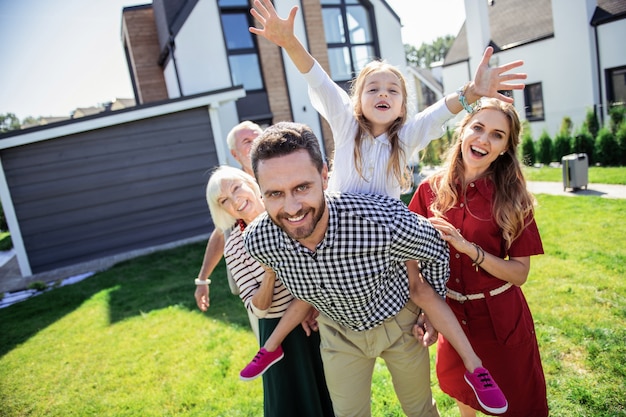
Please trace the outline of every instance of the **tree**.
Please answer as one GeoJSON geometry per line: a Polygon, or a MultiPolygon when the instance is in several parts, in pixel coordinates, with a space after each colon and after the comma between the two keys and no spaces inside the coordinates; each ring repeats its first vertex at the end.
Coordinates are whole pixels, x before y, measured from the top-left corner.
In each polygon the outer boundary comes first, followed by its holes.
{"type": "Polygon", "coordinates": [[[557,162],[562,160],[562,157],[571,153],[571,147],[572,137],[563,132],[559,132],[554,139],[553,153],[554,157],[557,162]]]}
{"type": "Polygon", "coordinates": [[[618,144],[619,150],[620,165],[626,165],[626,120],[623,120],[616,132],[615,136],[618,144]]]}
{"type": "Polygon", "coordinates": [[[537,156],[538,161],[545,165],[549,165],[552,161],[553,151],[553,147],[552,140],[546,130],[541,135],[538,142],[538,146],[539,148],[536,156],[537,156]]]}
{"type": "Polygon", "coordinates": [[[610,128],[604,127],[598,133],[595,144],[595,161],[606,166],[616,166],[620,165],[620,149],[619,144],[610,128]]]}
{"type": "Polygon", "coordinates": [[[594,156],[595,140],[594,136],[587,130],[585,130],[583,125],[583,128],[572,138],[571,151],[574,153],[583,153],[587,154],[588,158],[589,164],[595,162],[594,156]]]}
{"type": "Polygon", "coordinates": [[[14,130],[20,130],[20,122],[18,118],[12,113],[7,113],[5,114],[0,114],[0,133],[3,133],[14,130]]]}
{"type": "Polygon", "coordinates": [[[522,163],[528,166],[533,166],[535,162],[536,156],[535,150],[535,146],[534,142],[530,133],[524,133],[522,141],[522,153],[521,157],[522,159],[522,163]]]}
{"type": "Polygon", "coordinates": [[[408,63],[415,66],[428,69],[433,62],[436,62],[444,59],[452,44],[455,38],[451,35],[446,35],[446,36],[435,39],[432,44],[423,43],[419,48],[409,44],[404,44],[406,58],[408,63]]]}
{"type": "Polygon", "coordinates": [[[588,109],[585,120],[583,123],[582,130],[587,132],[591,134],[594,141],[600,129],[600,127],[597,115],[594,109],[588,109]]]}
{"type": "Polygon", "coordinates": [[[609,125],[611,132],[616,133],[626,119],[626,107],[622,105],[614,106],[609,109],[609,117],[610,115],[609,125]]]}

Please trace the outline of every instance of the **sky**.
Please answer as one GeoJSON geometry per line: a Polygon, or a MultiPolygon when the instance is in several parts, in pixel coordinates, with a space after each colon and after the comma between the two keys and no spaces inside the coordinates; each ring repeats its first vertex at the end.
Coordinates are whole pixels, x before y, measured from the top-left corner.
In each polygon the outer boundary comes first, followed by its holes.
{"type": "MultiPolygon", "coordinates": [[[[133,93],[121,39],[121,16],[123,7],[151,3],[151,0],[0,0],[0,38],[3,44],[2,59],[0,66],[0,114],[13,113],[21,120],[28,116],[69,116],[73,110],[79,107],[88,107],[112,101],[118,98],[133,98],[133,93]]],[[[457,34],[464,20],[464,0],[386,0],[401,18],[403,42],[419,46],[424,42],[428,43],[440,36],[457,34]]]]}

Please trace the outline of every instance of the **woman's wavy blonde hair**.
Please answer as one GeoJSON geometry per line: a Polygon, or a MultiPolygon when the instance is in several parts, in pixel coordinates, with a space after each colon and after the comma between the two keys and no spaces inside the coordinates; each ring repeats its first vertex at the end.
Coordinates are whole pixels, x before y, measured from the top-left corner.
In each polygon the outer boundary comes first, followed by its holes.
{"type": "Polygon", "coordinates": [[[476,111],[467,115],[460,123],[455,132],[456,141],[448,151],[445,164],[448,169],[430,177],[429,182],[436,197],[429,207],[436,216],[445,218],[445,213],[457,204],[459,197],[456,185],[461,184],[461,190],[466,190],[466,184],[464,178],[464,167],[462,157],[462,135],[464,130],[470,123],[478,112],[490,109],[502,112],[506,117],[509,123],[510,131],[507,147],[505,154],[493,161],[483,176],[489,177],[493,182],[495,186],[492,214],[496,222],[500,228],[508,250],[512,243],[522,232],[527,225],[526,221],[533,212],[536,201],[533,195],[527,191],[526,183],[517,154],[517,149],[520,143],[521,133],[521,125],[517,111],[513,105],[496,99],[482,98],[476,111]]]}
{"type": "Polygon", "coordinates": [[[354,114],[358,127],[355,137],[354,158],[357,172],[362,178],[362,164],[361,145],[365,135],[371,135],[371,123],[364,117],[361,104],[361,97],[367,77],[373,73],[384,72],[389,72],[395,75],[400,82],[400,86],[403,97],[402,110],[402,115],[396,119],[390,127],[387,133],[389,142],[391,146],[390,158],[387,164],[387,174],[396,178],[402,189],[407,189],[411,187],[411,175],[406,165],[406,157],[402,148],[398,134],[401,128],[406,123],[408,106],[406,79],[400,70],[394,66],[381,60],[374,60],[369,63],[361,70],[356,78],[352,81],[351,90],[351,97],[353,104],[354,114]]]}

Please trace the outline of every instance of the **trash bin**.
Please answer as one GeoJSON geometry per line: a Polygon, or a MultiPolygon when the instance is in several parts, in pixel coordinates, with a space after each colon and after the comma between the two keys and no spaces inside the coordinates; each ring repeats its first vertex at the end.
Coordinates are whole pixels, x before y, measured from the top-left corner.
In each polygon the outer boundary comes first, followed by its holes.
{"type": "Polygon", "coordinates": [[[588,181],[588,159],[587,154],[583,153],[573,154],[562,156],[563,182],[564,190],[569,188],[573,190],[583,188],[587,189],[588,181]]]}

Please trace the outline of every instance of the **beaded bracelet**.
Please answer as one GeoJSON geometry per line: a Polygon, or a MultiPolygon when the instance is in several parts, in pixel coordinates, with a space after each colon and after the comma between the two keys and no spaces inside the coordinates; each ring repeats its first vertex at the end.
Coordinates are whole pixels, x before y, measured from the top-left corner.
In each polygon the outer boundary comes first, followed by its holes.
{"type": "Polygon", "coordinates": [[[209,279],[203,280],[199,279],[195,279],[195,285],[207,285],[207,286],[211,284],[211,280],[209,279]]]}
{"type": "Polygon", "coordinates": [[[472,104],[473,105],[468,104],[465,94],[466,91],[469,86],[469,83],[466,83],[466,84],[459,88],[457,91],[459,101],[463,108],[469,113],[473,113],[477,105],[476,103],[472,104]]]}

